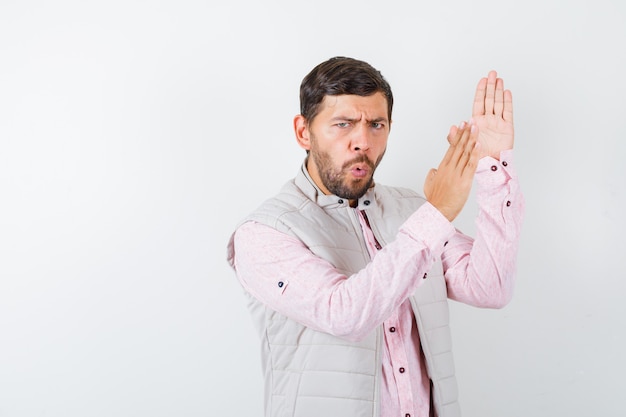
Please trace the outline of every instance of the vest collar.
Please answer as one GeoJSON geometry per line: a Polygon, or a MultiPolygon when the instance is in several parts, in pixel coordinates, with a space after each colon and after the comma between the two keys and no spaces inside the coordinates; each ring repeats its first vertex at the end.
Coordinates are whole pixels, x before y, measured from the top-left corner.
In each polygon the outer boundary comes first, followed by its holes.
{"type": "MultiPolygon", "coordinates": [[[[321,207],[326,208],[349,207],[349,200],[333,195],[327,195],[322,192],[311,177],[306,167],[307,158],[305,159],[298,174],[295,179],[295,184],[303,193],[306,197],[321,207]]],[[[359,200],[356,208],[360,210],[365,210],[372,207],[376,204],[375,193],[375,186],[371,186],[359,200]]]]}

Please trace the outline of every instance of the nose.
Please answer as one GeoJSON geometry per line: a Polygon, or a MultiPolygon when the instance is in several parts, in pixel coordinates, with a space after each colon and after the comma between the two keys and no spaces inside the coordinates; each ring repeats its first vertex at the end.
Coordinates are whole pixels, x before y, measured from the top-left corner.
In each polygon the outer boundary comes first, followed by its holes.
{"type": "Polygon", "coordinates": [[[362,152],[368,151],[370,147],[372,138],[371,137],[371,133],[368,128],[366,124],[361,124],[358,129],[353,130],[353,136],[351,142],[351,147],[353,151],[357,152],[361,151],[362,152]]]}

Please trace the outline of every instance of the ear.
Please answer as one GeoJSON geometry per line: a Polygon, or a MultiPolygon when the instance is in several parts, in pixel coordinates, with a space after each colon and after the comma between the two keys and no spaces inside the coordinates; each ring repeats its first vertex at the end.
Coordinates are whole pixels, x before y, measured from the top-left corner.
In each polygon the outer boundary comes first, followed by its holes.
{"type": "Polygon", "coordinates": [[[297,141],[300,147],[308,151],[310,150],[311,146],[310,137],[310,133],[306,119],[301,114],[294,116],[294,129],[297,141]]]}

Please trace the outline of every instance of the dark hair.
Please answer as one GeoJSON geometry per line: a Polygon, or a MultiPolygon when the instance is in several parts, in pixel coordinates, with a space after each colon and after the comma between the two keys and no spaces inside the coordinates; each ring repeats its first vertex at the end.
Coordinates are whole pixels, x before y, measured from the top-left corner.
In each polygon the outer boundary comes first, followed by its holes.
{"type": "Polygon", "coordinates": [[[379,71],[366,62],[346,57],[334,57],[317,65],[303,80],[300,87],[300,113],[310,123],[319,112],[321,103],[325,96],[342,95],[347,94],[351,95],[368,96],[382,91],[387,100],[389,121],[391,117],[393,102],[391,87],[379,71]]]}

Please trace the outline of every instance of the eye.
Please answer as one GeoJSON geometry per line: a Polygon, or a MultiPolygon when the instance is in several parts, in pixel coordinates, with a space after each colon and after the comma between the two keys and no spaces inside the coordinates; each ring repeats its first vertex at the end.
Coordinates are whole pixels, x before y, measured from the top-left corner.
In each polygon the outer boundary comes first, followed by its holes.
{"type": "Polygon", "coordinates": [[[339,122],[335,125],[341,128],[344,128],[349,126],[349,123],[347,122],[339,122]]]}
{"type": "Polygon", "coordinates": [[[384,127],[383,123],[379,122],[372,122],[371,125],[374,129],[382,129],[384,127]]]}

